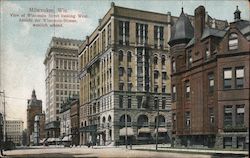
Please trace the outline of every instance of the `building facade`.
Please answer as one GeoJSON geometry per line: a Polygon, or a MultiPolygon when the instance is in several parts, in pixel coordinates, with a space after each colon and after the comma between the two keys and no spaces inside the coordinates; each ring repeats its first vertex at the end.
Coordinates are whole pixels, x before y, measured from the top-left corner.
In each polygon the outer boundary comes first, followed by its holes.
{"type": "Polygon", "coordinates": [[[61,104],[60,115],[60,135],[62,139],[62,141],[67,142],[67,143],[71,142],[71,119],[70,115],[71,103],[71,98],[68,98],[66,101],[61,104]]]}
{"type": "Polygon", "coordinates": [[[28,140],[28,144],[31,144],[31,138],[33,141],[33,137],[32,133],[34,132],[34,127],[35,115],[43,113],[42,112],[42,100],[38,100],[36,96],[35,90],[32,91],[31,100],[30,98],[27,102],[27,131],[28,137],[27,135],[28,140]]]}
{"type": "Polygon", "coordinates": [[[6,139],[7,141],[11,141],[17,145],[21,145],[22,143],[22,139],[23,123],[25,123],[21,120],[6,120],[6,139]]]}
{"type": "Polygon", "coordinates": [[[77,96],[73,99],[75,100],[72,100],[70,110],[71,127],[72,141],[72,145],[76,145],[75,146],[79,145],[80,136],[79,133],[79,104],[80,106],[79,101],[79,96],[77,96]]]}
{"type": "Polygon", "coordinates": [[[40,113],[42,114],[38,114],[35,116],[34,125],[34,130],[33,135],[34,145],[38,145],[42,144],[46,137],[45,126],[45,113],[40,113]]]}
{"type": "Polygon", "coordinates": [[[171,143],[171,129],[170,76],[169,57],[168,41],[170,37],[171,20],[172,21],[177,19],[171,17],[170,13],[164,14],[150,12],[126,8],[116,6],[111,2],[111,8],[102,19],[99,20],[99,25],[91,35],[86,37],[85,42],[80,46],[79,53],[80,103],[80,120],[79,124],[80,132],[80,144],[86,144],[90,142],[99,145],[111,145],[129,142],[136,143],[146,143],[155,142],[157,115],[157,110],[159,110],[159,142],[171,143]]]}
{"type": "Polygon", "coordinates": [[[169,43],[171,47],[171,79],[172,101],[173,138],[176,146],[191,146],[228,148],[226,147],[243,148],[248,144],[249,124],[249,43],[249,36],[250,32],[249,25],[249,21],[241,20],[239,9],[235,13],[235,21],[228,26],[227,24],[217,27],[216,24],[208,25],[206,22],[206,12],[202,5],[195,9],[195,14],[193,26],[183,11],[172,29],[171,36],[169,43]]]}
{"type": "Polygon", "coordinates": [[[52,138],[57,137],[61,134],[57,132],[60,130],[60,126],[56,126],[60,123],[59,122],[60,106],[63,101],[67,99],[68,96],[79,93],[79,81],[77,77],[78,69],[78,47],[82,41],[76,40],[53,37],[51,41],[44,60],[46,79],[45,78],[46,86],[46,126],[47,136],[52,138]]]}

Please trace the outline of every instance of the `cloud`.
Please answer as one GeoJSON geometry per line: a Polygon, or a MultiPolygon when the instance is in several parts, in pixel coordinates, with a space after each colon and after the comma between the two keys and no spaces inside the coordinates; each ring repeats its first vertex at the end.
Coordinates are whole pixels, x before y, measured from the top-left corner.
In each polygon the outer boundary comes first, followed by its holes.
{"type": "Polygon", "coordinates": [[[22,9],[18,4],[11,2],[3,0],[1,2],[1,11],[0,9],[1,14],[6,13],[10,13],[14,11],[16,12],[22,10],[22,9]]]}

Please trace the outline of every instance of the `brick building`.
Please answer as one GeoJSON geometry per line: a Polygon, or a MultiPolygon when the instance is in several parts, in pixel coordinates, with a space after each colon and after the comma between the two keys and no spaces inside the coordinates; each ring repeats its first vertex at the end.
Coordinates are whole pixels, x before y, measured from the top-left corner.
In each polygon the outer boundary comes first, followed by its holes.
{"type": "Polygon", "coordinates": [[[80,137],[79,132],[79,96],[76,97],[72,100],[70,109],[71,129],[72,141],[72,145],[79,145],[79,141],[80,137]]]}
{"type": "Polygon", "coordinates": [[[226,24],[222,27],[217,27],[215,23],[209,26],[206,22],[206,12],[202,5],[195,9],[194,26],[191,23],[183,11],[172,29],[171,36],[169,43],[171,47],[171,78],[172,102],[173,138],[176,146],[182,145],[189,146],[217,147],[224,148],[231,147],[236,148],[241,148],[248,144],[249,124],[249,57],[250,36],[249,21],[240,19],[240,12],[237,7],[235,14],[235,21],[228,26],[226,24]]]}

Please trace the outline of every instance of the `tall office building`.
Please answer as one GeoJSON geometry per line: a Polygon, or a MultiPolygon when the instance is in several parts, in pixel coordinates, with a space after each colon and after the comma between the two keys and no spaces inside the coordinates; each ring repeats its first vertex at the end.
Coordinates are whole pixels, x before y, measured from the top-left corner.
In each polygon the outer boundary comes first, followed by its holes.
{"type": "Polygon", "coordinates": [[[60,104],[70,96],[74,94],[79,94],[79,82],[77,77],[78,69],[78,46],[83,42],[78,40],[59,38],[54,36],[51,41],[45,57],[44,63],[45,67],[46,79],[45,78],[46,86],[46,123],[47,137],[59,137],[60,128],[59,121],[60,104]]]}
{"type": "Polygon", "coordinates": [[[91,140],[93,143],[103,145],[122,143],[133,141],[133,143],[145,143],[154,142],[156,137],[156,126],[157,110],[159,107],[159,141],[164,142],[171,142],[171,134],[170,79],[169,55],[168,42],[170,36],[171,18],[170,13],[164,14],[149,12],[115,6],[113,2],[110,9],[104,17],[99,20],[99,25],[93,33],[87,37],[85,42],[81,45],[79,50],[80,82],[80,144],[84,144],[91,140]]]}

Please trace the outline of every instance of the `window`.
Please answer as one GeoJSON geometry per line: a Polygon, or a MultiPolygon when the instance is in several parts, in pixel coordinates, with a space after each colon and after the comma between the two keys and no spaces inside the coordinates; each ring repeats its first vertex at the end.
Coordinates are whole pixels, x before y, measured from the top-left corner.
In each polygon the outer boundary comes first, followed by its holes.
{"type": "Polygon", "coordinates": [[[129,45],[129,22],[121,21],[119,21],[119,44],[124,45],[129,45]]]}
{"type": "Polygon", "coordinates": [[[140,108],[141,108],[142,104],[142,96],[137,96],[137,107],[140,108]]]}
{"type": "Polygon", "coordinates": [[[176,86],[174,84],[172,87],[172,101],[176,101],[176,86]]]}
{"type": "Polygon", "coordinates": [[[211,53],[209,49],[210,48],[206,48],[205,54],[205,58],[206,60],[210,58],[211,57],[211,53]]]}
{"type": "Polygon", "coordinates": [[[246,139],[245,137],[237,137],[237,148],[239,148],[243,149],[244,148],[244,144],[246,139]]]}
{"type": "Polygon", "coordinates": [[[154,26],[154,48],[157,48],[160,47],[158,48],[163,49],[163,45],[164,41],[163,37],[164,33],[164,27],[160,26],[154,26]]]}
{"type": "Polygon", "coordinates": [[[136,23],[136,40],[138,44],[142,45],[147,44],[148,36],[148,26],[149,25],[145,24],[136,23]]]}
{"type": "Polygon", "coordinates": [[[244,125],[244,114],[245,112],[244,105],[237,105],[236,108],[236,125],[239,126],[244,125]]]}
{"type": "Polygon", "coordinates": [[[231,33],[229,36],[229,40],[228,44],[229,46],[229,50],[234,50],[238,49],[238,35],[235,33],[231,33]]]}
{"type": "Polygon", "coordinates": [[[214,125],[215,120],[213,119],[215,119],[214,116],[214,109],[213,108],[209,108],[209,117],[210,125],[214,125]]]}
{"type": "Polygon", "coordinates": [[[158,91],[158,85],[154,85],[154,92],[157,93],[158,91]]]}
{"type": "Polygon", "coordinates": [[[119,83],[119,90],[122,91],[123,91],[124,83],[119,83]]]}
{"type": "Polygon", "coordinates": [[[132,91],[132,83],[128,83],[127,85],[128,87],[128,91],[132,91]]]}
{"type": "Polygon", "coordinates": [[[223,144],[224,148],[231,148],[232,146],[232,137],[224,137],[223,140],[223,144]]]}
{"type": "Polygon", "coordinates": [[[128,73],[128,77],[131,77],[132,75],[132,68],[128,68],[127,73],[128,73]]]}
{"type": "Polygon", "coordinates": [[[209,93],[213,93],[214,91],[214,77],[213,73],[212,73],[208,74],[209,90],[209,93]]]}
{"type": "Polygon", "coordinates": [[[123,96],[119,96],[119,108],[123,108],[123,96]]]}
{"type": "Polygon", "coordinates": [[[192,52],[190,51],[188,51],[187,55],[187,59],[188,67],[190,67],[192,63],[193,59],[192,61],[192,52]]]}
{"type": "Polygon", "coordinates": [[[131,62],[131,60],[132,56],[130,51],[128,51],[127,54],[127,61],[130,62],[131,62]]]}
{"type": "Polygon", "coordinates": [[[131,97],[129,95],[128,100],[128,107],[130,110],[131,106],[131,97]]]}
{"type": "Polygon", "coordinates": [[[165,56],[163,54],[162,57],[162,61],[161,59],[162,65],[163,66],[165,66],[166,62],[165,56]]]}
{"type": "Polygon", "coordinates": [[[224,109],[224,127],[227,126],[232,126],[232,106],[225,106],[224,109]]]}
{"type": "Polygon", "coordinates": [[[158,107],[158,98],[156,96],[154,99],[154,108],[157,109],[158,107]]]}
{"type": "Polygon", "coordinates": [[[154,64],[157,65],[158,61],[158,59],[155,55],[154,60],[154,64]]]}
{"type": "Polygon", "coordinates": [[[189,81],[186,81],[185,84],[185,91],[186,89],[185,93],[186,99],[189,99],[190,97],[190,86],[189,81]]]}
{"type": "Polygon", "coordinates": [[[158,79],[159,73],[156,69],[154,72],[154,79],[158,79]]]}
{"type": "Polygon", "coordinates": [[[191,124],[190,112],[185,112],[185,124],[186,128],[190,128],[191,124]]]}
{"type": "Polygon", "coordinates": [[[165,109],[166,103],[166,98],[162,98],[162,109],[165,109]]]}
{"type": "Polygon", "coordinates": [[[174,61],[172,61],[172,72],[175,73],[176,71],[176,62],[174,61]]]}
{"type": "Polygon", "coordinates": [[[162,72],[162,79],[165,80],[167,79],[167,73],[166,72],[162,72]]]}
{"type": "MultiPolygon", "coordinates": [[[[109,24],[108,27],[108,45],[112,44],[111,43],[111,24],[109,24]]],[[[96,48],[95,44],[94,47],[96,48]]],[[[96,50],[96,49],[95,48],[95,50],[96,50]]]]}
{"type": "Polygon", "coordinates": [[[173,119],[173,129],[175,129],[176,125],[176,113],[173,113],[173,117],[172,115],[173,119]]]}
{"type": "Polygon", "coordinates": [[[244,68],[242,67],[237,67],[235,71],[236,71],[236,88],[243,88],[244,86],[244,68]]]}
{"type": "Polygon", "coordinates": [[[164,84],[162,87],[162,93],[166,93],[166,86],[164,84]]]}
{"type": "Polygon", "coordinates": [[[123,51],[121,49],[119,52],[119,61],[123,61],[123,51]]]}
{"type": "Polygon", "coordinates": [[[231,89],[232,85],[231,86],[232,74],[232,69],[230,68],[224,68],[223,71],[224,84],[222,85],[224,85],[224,89],[231,89]]]}
{"type": "Polygon", "coordinates": [[[119,76],[123,76],[123,70],[124,68],[123,67],[119,67],[119,76]]]}

